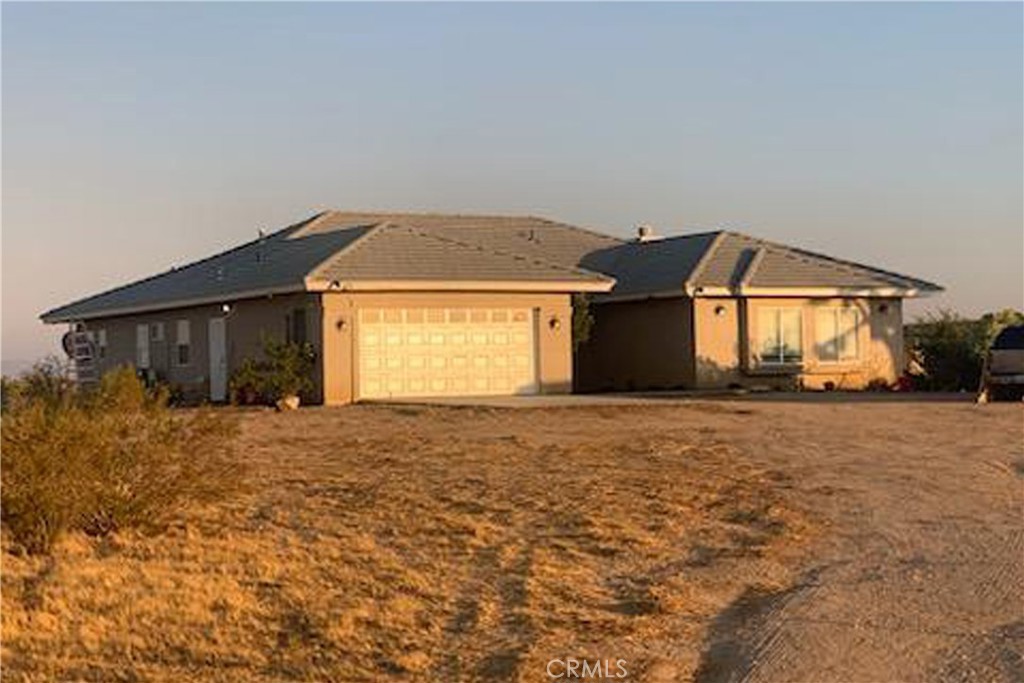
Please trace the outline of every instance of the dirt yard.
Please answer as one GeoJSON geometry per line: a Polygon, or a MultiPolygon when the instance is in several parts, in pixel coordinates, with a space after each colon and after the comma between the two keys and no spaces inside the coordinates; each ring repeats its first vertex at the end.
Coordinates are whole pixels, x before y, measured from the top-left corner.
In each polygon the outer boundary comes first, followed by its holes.
{"type": "Polygon", "coordinates": [[[1016,681],[1024,679],[1024,410],[1018,405],[912,402],[766,399],[533,409],[379,406],[243,413],[239,457],[250,463],[246,492],[210,509],[196,509],[162,536],[97,540],[71,535],[48,560],[4,553],[2,560],[2,659],[4,680],[244,681],[545,681],[551,659],[623,663],[627,681],[1016,681]]]}

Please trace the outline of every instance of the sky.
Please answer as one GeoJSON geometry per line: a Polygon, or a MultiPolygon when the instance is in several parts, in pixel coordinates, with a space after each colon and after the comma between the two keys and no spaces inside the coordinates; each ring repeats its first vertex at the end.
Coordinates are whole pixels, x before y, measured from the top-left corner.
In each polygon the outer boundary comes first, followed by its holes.
{"type": "Polygon", "coordinates": [[[2,17],[2,357],[6,369],[57,351],[62,327],[43,326],[37,317],[45,309],[218,252],[327,208],[538,214],[628,237],[641,222],[669,235],[724,227],[939,282],[947,292],[909,305],[909,317],[946,307],[967,315],[1024,304],[1024,4],[1003,4],[3,4],[2,17]]]}

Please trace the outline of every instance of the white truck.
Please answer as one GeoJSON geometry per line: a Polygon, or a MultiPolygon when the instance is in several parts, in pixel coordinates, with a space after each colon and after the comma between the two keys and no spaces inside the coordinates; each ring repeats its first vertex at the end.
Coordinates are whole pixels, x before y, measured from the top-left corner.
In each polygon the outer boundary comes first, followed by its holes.
{"type": "Polygon", "coordinates": [[[1024,395],[1024,325],[1005,327],[995,338],[987,354],[981,380],[981,399],[1020,401],[1024,395]]]}

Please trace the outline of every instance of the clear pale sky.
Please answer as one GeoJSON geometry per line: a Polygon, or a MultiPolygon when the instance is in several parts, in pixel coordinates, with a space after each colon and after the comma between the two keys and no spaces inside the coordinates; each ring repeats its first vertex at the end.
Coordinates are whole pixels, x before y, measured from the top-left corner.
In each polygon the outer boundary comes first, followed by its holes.
{"type": "Polygon", "coordinates": [[[938,281],[948,293],[911,305],[911,314],[942,306],[970,315],[1024,303],[1024,49],[1022,4],[499,5],[210,4],[2,5],[3,224],[2,245],[2,355],[6,366],[54,351],[63,328],[42,326],[36,316],[52,306],[202,257],[327,208],[535,213],[627,236],[640,221],[671,235],[722,226],[938,281]]]}

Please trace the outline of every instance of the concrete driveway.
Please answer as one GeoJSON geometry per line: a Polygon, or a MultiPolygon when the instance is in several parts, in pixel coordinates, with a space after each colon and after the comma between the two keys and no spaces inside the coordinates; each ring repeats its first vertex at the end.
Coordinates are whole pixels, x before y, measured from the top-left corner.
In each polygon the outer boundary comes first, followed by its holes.
{"type": "Polygon", "coordinates": [[[684,391],[545,395],[399,398],[387,400],[366,401],[365,403],[445,406],[450,407],[482,407],[519,409],[612,406],[661,405],[701,401],[739,401],[801,403],[896,403],[973,402],[976,396],[972,393],[913,392],[901,393],[863,392],[753,392],[738,390],[694,390],[684,391]]]}

